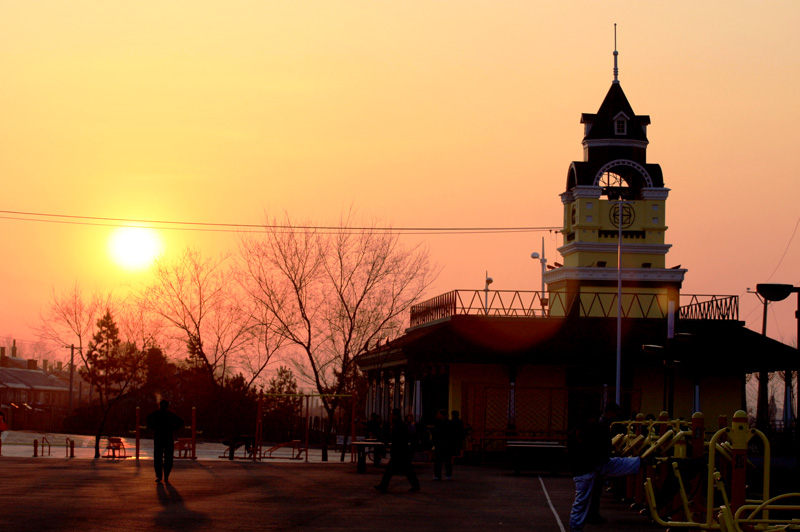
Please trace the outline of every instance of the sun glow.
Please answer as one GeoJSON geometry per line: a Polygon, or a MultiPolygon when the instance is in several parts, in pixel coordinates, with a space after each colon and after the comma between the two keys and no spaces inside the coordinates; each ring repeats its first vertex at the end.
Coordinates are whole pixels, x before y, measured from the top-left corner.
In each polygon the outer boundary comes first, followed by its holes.
{"type": "Polygon", "coordinates": [[[121,267],[128,270],[139,270],[150,266],[162,251],[162,242],[157,232],[153,229],[140,227],[124,227],[115,230],[109,241],[109,252],[113,260],[121,267]]]}

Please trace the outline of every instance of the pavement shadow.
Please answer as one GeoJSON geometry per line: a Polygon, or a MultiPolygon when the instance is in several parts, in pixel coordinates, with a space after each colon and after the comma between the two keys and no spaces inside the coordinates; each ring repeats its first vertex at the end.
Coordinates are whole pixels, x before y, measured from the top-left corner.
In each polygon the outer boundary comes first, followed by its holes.
{"type": "Polygon", "coordinates": [[[157,489],[156,490],[158,501],[163,508],[154,516],[154,523],[157,528],[182,531],[199,529],[209,524],[211,520],[207,515],[201,512],[193,511],[186,506],[183,498],[175,487],[168,483],[156,483],[157,489]]]}

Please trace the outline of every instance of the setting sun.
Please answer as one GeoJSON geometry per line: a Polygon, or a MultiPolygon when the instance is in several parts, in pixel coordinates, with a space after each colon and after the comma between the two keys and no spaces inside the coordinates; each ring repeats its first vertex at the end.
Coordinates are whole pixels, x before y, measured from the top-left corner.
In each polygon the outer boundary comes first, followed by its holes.
{"type": "Polygon", "coordinates": [[[162,248],[162,243],[156,231],[148,228],[132,227],[123,227],[114,231],[109,242],[109,252],[113,261],[123,268],[130,270],[136,270],[148,267],[161,252],[162,248]]]}

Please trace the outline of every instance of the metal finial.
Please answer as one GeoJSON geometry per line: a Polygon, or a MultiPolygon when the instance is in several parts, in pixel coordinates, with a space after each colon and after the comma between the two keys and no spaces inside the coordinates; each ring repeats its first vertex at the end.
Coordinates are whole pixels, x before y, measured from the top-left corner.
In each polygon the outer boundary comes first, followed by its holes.
{"type": "Polygon", "coordinates": [[[614,59],[614,67],[613,72],[614,78],[613,83],[617,84],[619,83],[618,76],[618,66],[617,35],[617,25],[615,22],[614,27],[614,53],[613,51],[614,59]]]}

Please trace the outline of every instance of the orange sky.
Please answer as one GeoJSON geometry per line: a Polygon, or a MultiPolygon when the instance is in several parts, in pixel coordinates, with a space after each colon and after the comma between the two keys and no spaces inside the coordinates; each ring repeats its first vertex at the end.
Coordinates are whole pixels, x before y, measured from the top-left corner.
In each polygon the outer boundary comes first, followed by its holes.
{"type": "MultiPolygon", "coordinates": [[[[261,223],[265,211],[328,225],[350,206],[395,226],[559,226],[568,163],[582,158],[580,113],[595,113],[612,81],[613,23],[617,23],[621,83],[635,112],[650,115],[648,161],[661,164],[668,189],[667,241],[674,245],[666,264],[689,268],[683,293],[741,295],[741,318],[760,331],[761,304],[745,290],[759,282],[800,283],[800,234],[791,240],[800,218],[797,160],[800,71],[800,3],[585,1],[272,1],[268,0],[107,2],[99,0],[30,2],[0,1],[0,168],[4,174],[1,210],[109,217],[240,223],[261,223]]],[[[30,328],[53,288],[60,291],[78,281],[87,289],[109,289],[148,278],[123,272],[107,258],[108,228],[2,220],[0,336],[36,339],[30,328]]],[[[555,235],[426,236],[433,259],[445,268],[430,296],[456,288],[482,288],[487,269],[497,289],[538,289],[540,266],[528,257],[544,240],[551,264],[561,239],[555,235]]],[[[236,246],[234,234],[163,232],[168,254],[193,244],[211,255],[236,246]]],[[[773,305],[769,335],[795,344],[794,300],[773,305]]]]}

